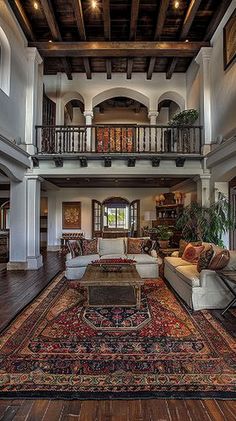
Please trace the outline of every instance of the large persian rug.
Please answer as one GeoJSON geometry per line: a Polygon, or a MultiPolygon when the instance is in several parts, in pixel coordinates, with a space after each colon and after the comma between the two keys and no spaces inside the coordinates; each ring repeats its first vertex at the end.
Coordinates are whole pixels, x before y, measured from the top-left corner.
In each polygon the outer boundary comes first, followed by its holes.
{"type": "Polygon", "coordinates": [[[142,305],[140,310],[129,308],[104,309],[94,308],[90,310],[83,307],[86,292],[76,281],[67,281],[61,274],[12,323],[1,336],[0,347],[0,397],[38,397],[87,399],[94,398],[145,398],[149,397],[202,398],[236,398],[236,341],[208,311],[201,311],[191,314],[178,300],[161,279],[146,282],[142,290],[142,305]]]}

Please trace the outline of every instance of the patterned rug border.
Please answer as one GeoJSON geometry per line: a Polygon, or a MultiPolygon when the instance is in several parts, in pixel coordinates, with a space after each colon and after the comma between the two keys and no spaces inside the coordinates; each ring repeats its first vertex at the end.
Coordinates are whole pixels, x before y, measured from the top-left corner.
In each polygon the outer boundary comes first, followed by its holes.
{"type": "Polygon", "coordinates": [[[33,399],[45,399],[45,398],[58,400],[62,399],[69,400],[122,400],[145,399],[192,399],[196,400],[209,399],[232,400],[236,400],[236,392],[176,392],[165,391],[161,392],[96,392],[92,393],[84,392],[0,392],[0,401],[3,399],[18,399],[22,398],[33,399]]]}

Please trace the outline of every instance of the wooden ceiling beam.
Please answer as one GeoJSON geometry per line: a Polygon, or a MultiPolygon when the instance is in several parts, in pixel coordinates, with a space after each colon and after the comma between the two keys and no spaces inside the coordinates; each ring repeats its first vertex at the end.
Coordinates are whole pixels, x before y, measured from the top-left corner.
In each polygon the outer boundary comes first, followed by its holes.
{"type": "Polygon", "coordinates": [[[132,0],[131,9],[130,27],[130,33],[129,37],[130,41],[132,41],[136,39],[136,35],[137,25],[138,20],[139,6],[140,0],[132,0]]]}
{"type": "Polygon", "coordinates": [[[110,0],[102,0],[103,13],[104,29],[104,36],[106,41],[110,41],[111,39],[111,27],[110,10],[110,0]]]}
{"type": "MultiPolygon", "coordinates": [[[[84,20],[81,0],[72,0],[72,4],[75,16],[77,27],[81,41],[86,41],[86,34],[84,20]]],[[[85,57],[84,59],[83,57],[83,62],[86,74],[87,79],[92,79],[92,76],[90,63],[89,58],[85,57]]]]}
{"type": "Polygon", "coordinates": [[[155,65],[156,61],[156,57],[151,57],[149,61],[149,63],[147,73],[147,79],[150,80],[151,80],[155,65]]]}
{"type": "Polygon", "coordinates": [[[27,39],[31,41],[35,41],[35,39],[36,39],[30,22],[25,12],[20,0],[8,0],[8,2],[12,9],[27,39]]]}
{"type": "MultiPolygon", "coordinates": [[[[54,41],[62,41],[62,38],[58,24],[55,16],[51,2],[51,0],[40,0],[41,4],[43,10],[54,41]]],[[[68,80],[72,80],[72,72],[71,65],[69,61],[65,56],[61,61],[65,72],[67,76],[68,80]]]]}
{"type": "Polygon", "coordinates": [[[90,63],[88,57],[84,57],[83,60],[83,62],[86,74],[87,79],[92,79],[92,76],[90,63]]]}
{"type": "Polygon", "coordinates": [[[98,41],[100,42],[54,42],[50,43],[46,42],[30,42],[29,45],[38,48],[38,49],[44,57],[105,57],[183,57],[194,57],[202,47],[208,47],[210,42],[175,42],[171,41],[167,42],[159,42],[151,41],[143,42],[136,41],[132,42],[128,41],[120,42],[98,41]]]}
{"type": "Polygon", "coordinates": [[[112,75],[112,68],[111,61],[110,59],[106,59],[106,67],[107,79],[111,79],[112,75]]]}
{"type": "MultiPolygon", "coordinates": [[[[167,11],[169,6],[170,0],[164,0],[160,2],[159,10],[157,18],[154,36],[154,41],[160,39],[163,29],[166,17],[167,11]]],[[[149,63],[147,73],[147,79],[151,79],[155,67],[156,59],[157,58],[153,57],[149,60],[149,63]]]]}
{"type": "MultiPolygon", "coordinates": [[[[130,29],[129,40],[132,41],[136,39],[137,24],[138,20],[139,6],[139,0],[132,0],[131,9],[130,25],[130,29]]],[[[128,58],[127,63],[127,79],[131,79],[132,77],[133,62],[133,58],[128,58]]]]}
{"type": "Polygon", "coordinates": [[[129,81],[132,77],[133,61],[133,57],[132,59],[131,57],[127,59],[127,79],[129,79],[129,81]]]}
{"type": "Polygon", "coordinates": [[[84,22],[83,13],[82,7],[81,0],[72,0],[72,4],[76,20],[77,27],[80,37],[80,38],[82,41],[86,41],[86,34],[84,22]]]}
{"type": "MultiPolygon", "coordinates": [[[[106,41],[110,41],[111,39],[111,28],[110,9],[110,0],[102,0],[103,13],[104,31],[104,37],[106,41]]],[[[111,59],[107,58],[105,61],[107,77],[107,79],[111,79],[112,75],[112,68],[111,59]]]]}
{"type": "Polygon", "coordinates": [[[219,2],[219,6],[214,14],[208,27],[206,31],[206,33],[204,37],[204,41],[210,41],[213,35],[221,21],[226,11],[231,3],[231,0],[224,0],[219,2]]]}
{"type": "MultiPolygon", "coordinates": [[[[188,34],[199,7],[202,0],[191,0],[191,2],[188,8],[182,27],[180,35],[180,41],[185,40],[188,34]]],[[[174,57],[169,64],[168,67],[166,74],[166,79],[171,79],[172,75],[174,71],[178,61],[174,57]]]]}

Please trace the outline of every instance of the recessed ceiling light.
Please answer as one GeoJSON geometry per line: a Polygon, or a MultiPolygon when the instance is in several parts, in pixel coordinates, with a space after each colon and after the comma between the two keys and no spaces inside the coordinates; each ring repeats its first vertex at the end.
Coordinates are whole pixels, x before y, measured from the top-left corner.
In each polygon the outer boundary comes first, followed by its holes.
{"type": "Polygon", "coordinates": [[[67,181],[71,180],[69,179],[71,178],[66,178],[67,181]]]}
{"type": "Polygon", "coordinates": [[[35,1],[33,4],[34,7],[37,11],[39,8],[39,6],[37,2],[35,1]]]}
{"type": "Polygon", "coordinates": [[[188,38],[187,40],[186,38],[185,42],[189,42],[188,38]]]}
{"type": "Polygon", "coordinates": [[[91,4],[92,8],[92,9],[96,9],[97,7],[97,1],[96,0],[92,0],[91,4]]]}
{"type": "Polygon", "coordinates": [[[51,39],[47,42],[52,43],[52,40],[51,39]]]}
{"type": "Polygon", "coordinates": [[[180,2],[179,1],[175,1],[174,6],[176,9],[179,8],[180,2]]]}

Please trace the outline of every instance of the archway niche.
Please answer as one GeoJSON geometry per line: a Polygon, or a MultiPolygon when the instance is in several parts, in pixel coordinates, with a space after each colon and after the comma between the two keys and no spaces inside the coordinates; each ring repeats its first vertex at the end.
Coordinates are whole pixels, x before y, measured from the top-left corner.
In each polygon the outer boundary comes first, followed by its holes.
{"type": "Polygon", "coordinates": [[[159,97],[157,106],[159,113],[157,120],[157,124],[166,124],[172,119],[175,114],[184,110],[185,108],[185,101],[183,97],[178,93],[173,91],[169,91],[164,93],[159,97]]]}
{"type": "Polygon", "coordinates": [[[66,103],[64,107],[64,125],[67,126],[73,125],[74,126],[84,126],[85,124],[84,110],[84,106],[83,102],[79,99],[72,99],[66,103]]]}
{"type": "Polygon", "coordinates": [[[149,124],[148,114],[148,110],[146,105],[135,99],[131,98],[127,96],[116,96],[105,100],[96,105],[93,110],[94,116],[93,123],[96,124],[149,124]]]}

